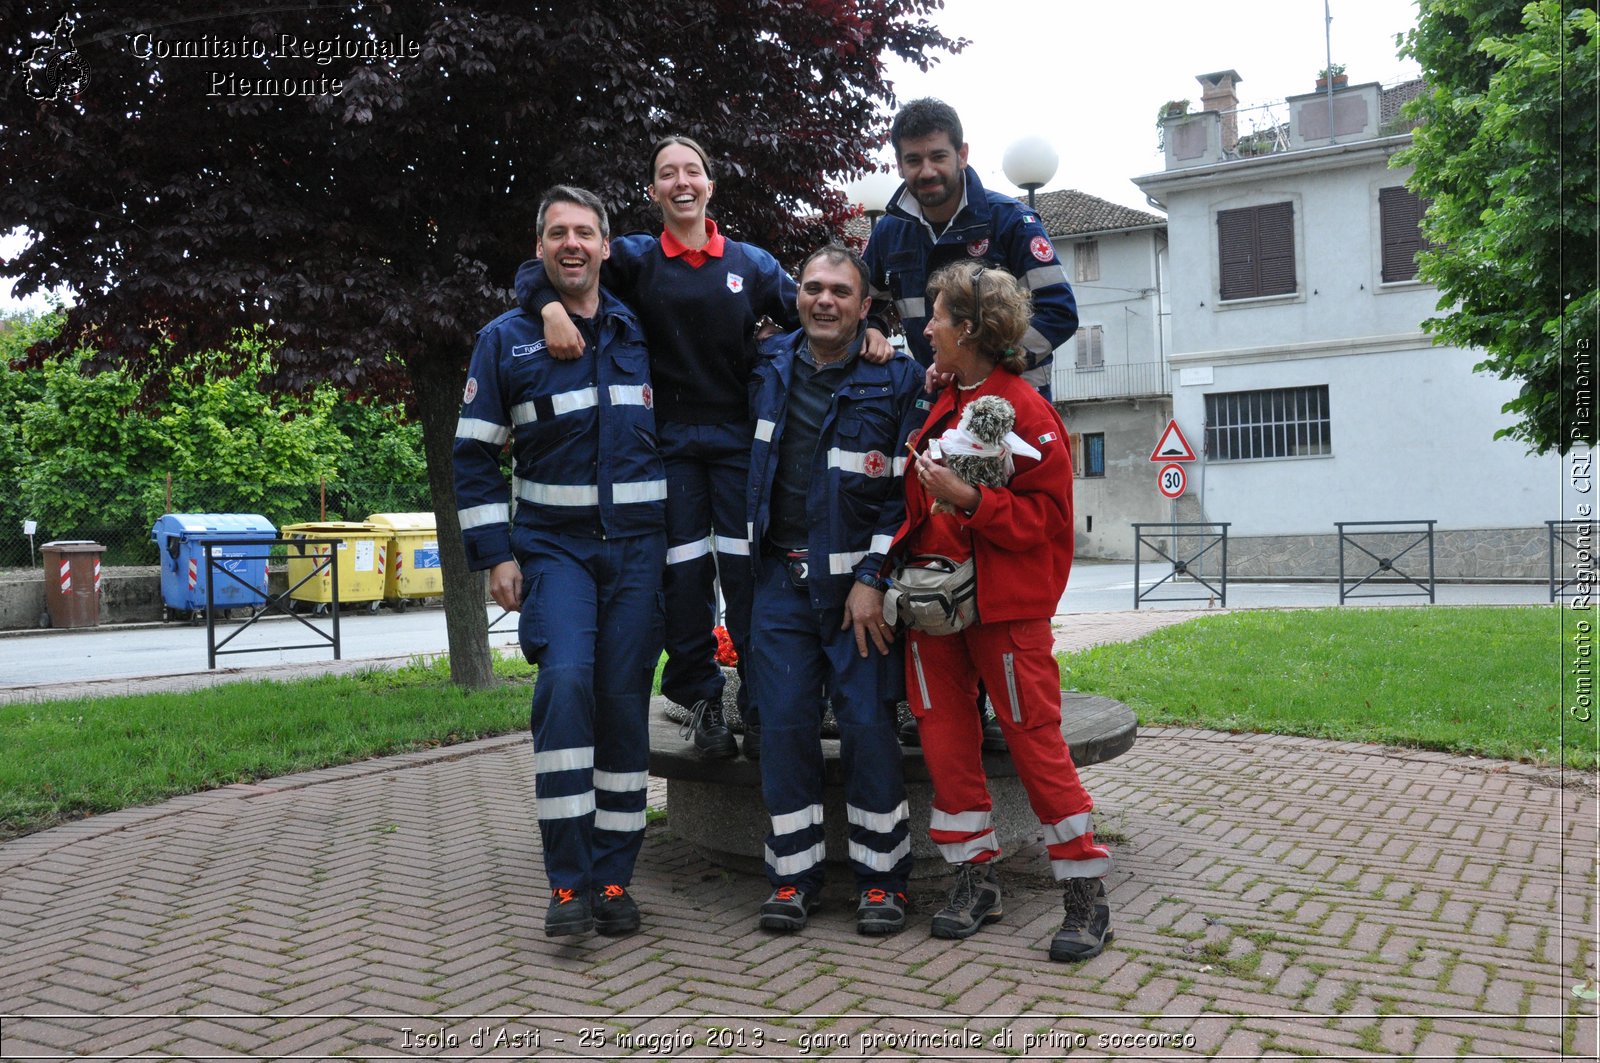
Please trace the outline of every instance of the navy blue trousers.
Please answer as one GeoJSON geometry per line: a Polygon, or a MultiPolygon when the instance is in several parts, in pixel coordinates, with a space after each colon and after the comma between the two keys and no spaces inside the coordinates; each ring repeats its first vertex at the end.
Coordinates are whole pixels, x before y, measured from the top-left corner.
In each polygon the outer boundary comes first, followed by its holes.
{"type": "Polygon", "coordinates": [[[525,583],[518,633],[526,658],[538,667],[531,714],[538,819],[550,887],[576,889],[629,884],[643,839],[648,761],[648,708],[655,668],[661,653],[663,615],[660,585],[666,541],[663,533],[607,540],[561,535],[517,528],[515,543],[525,583]]]}
{"type": "MultiPolygon", "coordinates": [[[[696,425],[668,422],[658,425],[658,439],[667,477],[667,563],[664,578],[667,662],[662,673],[662,694],[678,704],[689,706],[702,699],[720,702],[725,680],[715,660],[716,585],[720,582],[725,608],[725,625],[739,657],[742,681],[750,627],[752,582],[745,515],[753,426],[749,421],[728,424],[696,425]]],[[[739,707],[746,722],[758,722],[755,710],[748,702],[749,682],[741,681],[739,707]]]]}
{"type": "Polygon", "coordinates": [[[904,684],[903,658],[898,642],[886,656],[869,645],[869,657],[858,656],[853,630],[840,630],[843,608],[815,610],[805,592],[791,585],[784,563],[763,557],[754,595],[750,679],[762,709],[761,769],[764,799],[772,821],[765,851],[768,878],[774,886],[790,885],[811,892],[821,888],[824,872],[822,721],[824,692],[829,697],[840,728],[840,760],[844,774],[850,862],[858,889],[903,890],[912,865],[895,709],[904,684]]]}

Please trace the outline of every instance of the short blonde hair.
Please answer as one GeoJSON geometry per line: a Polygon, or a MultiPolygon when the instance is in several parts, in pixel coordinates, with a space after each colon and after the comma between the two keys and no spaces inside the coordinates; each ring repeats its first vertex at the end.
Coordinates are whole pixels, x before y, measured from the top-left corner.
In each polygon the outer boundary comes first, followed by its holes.
{"type": "Polygon", "coordinates": [[[1011,372],[1019,373],[1028,367],[1021,343],[1032,318],[1031,294],[1013,275],[1002,269],[975,262],[958,262],[940,269],[927,282],[925,294],[930,307],[941,294],[953,321],[970,323],[973,344],[978,351],[1011,372]]]}

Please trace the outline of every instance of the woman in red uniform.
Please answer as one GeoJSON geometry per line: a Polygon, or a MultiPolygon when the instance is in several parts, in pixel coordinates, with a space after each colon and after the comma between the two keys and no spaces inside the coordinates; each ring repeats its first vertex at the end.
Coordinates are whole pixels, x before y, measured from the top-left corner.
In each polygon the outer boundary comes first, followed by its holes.
{"type": "Polygon", "coordinates": [[[1050,620],[1066,585],[1072,558],[1072,466],[1063,423],[1052,405],[1018,375],[1024,364],[1020,343],[1031,319],[1029,293],[1007,272],[959,262],[936,273],[926,285],[933,312],[925,331],[934,349],[934,370],[954,375],[912,443],[917,459],[907,476],[907,517],[891,551],[897,560],[930,553],[958,560],[975,559],[978,620],[957,634],[937,636],[914,630],[908,632],[907,679],[912,711],[918,717],[924,755],[935,789],[929,835],[959,873],[948,903],[932,920],[933,937],[965,938],[1002,916],[1001,893],[992,862],[1000,854],[983,767],[981,722],[971,710],[980,678],[985,683],[1031,805],[1043,825],[1054,877],[1063,884],[1065,919],[1050,945],[1051,959],[1075,961],[1098,955],[1111,936],[1103,876],[1110,869],[1110,852],[1093,842],[1090,796],[1081,784],[1061,732],[1060,684],[1050,620]],[[1007,399],[1016,412],[1015,434],[1041,456],[1014,455],[1015,472],[1005,487],[973,487],[927,454],[928,442],[956,425],[967,404],[987,394],[1007,399]],[[939,499],[954,510],[931,511],[939,499]]]}

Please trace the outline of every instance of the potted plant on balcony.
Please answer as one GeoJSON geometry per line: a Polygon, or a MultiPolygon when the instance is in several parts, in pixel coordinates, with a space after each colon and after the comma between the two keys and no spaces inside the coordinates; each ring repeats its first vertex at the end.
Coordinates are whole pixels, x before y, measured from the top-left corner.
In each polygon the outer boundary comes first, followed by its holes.
{"type": "Polygon", "coordinates": [[[1158,150],[1164,150],[1164,123],[1167,118],[1180,116],[1188,113],[1191,101],[1187,99],[1167,100],[1158,110],[1156,126],[1158,133],[1158,150]]]}
{"type": "Polygon", "coordinates": [[[1345,72],[1345,64],[1334,64],[1320,71],[1315,84],[1317,91],[1324,91],[1329,88],[1330,78],[1332,86],[1335,90],[1344,88],[1348,82],[1348,77],[1345,72]]]}

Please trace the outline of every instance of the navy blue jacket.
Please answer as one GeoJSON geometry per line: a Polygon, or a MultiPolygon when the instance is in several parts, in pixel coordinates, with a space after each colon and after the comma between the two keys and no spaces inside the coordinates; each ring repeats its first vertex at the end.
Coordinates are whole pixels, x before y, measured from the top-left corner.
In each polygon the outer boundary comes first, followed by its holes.
{"type": "Polygon", "coordinates": [[[499,316],[480,331],[472,358],[453,450],[457,502],[470,568],[483,569],[514,558],[515,529],[508,523],[509,489],[498,461],[506,439],[511,439],[516,506],[514,526],[591,538],[619,538],[661,531],[665,525],[666,479],[658,452],[647,355],[640,325],[628,307],[602,289],[600,310],[592,322],[579,323],[589,342],[583,357],[569,361],[554,360],[545,349],[542,320],[518,308],[499,316]]]}
{"type": "MultiPolygon", "coordinates": [[[[927,279],[938,269],[952,262],[979,259],[1009,271],[1030,289],[1035,307],[1030,327],[1023,340],[1030,370],[1050,365],[1055,349],[1073,335],[1079,325],[1075,299],[1064,269],[1037,214],[1016,199],[986,190],[970,165],[964,169],[967,202],[935,243],[923,222],[905,209],[906,186],[902,183],[872,233],[864,255],[870,271],[873,303],[881,308],[892,298],[905,330],[908,348],[922,366],[932,364],[932,352],[923,331],[933,309],[924,296],[927,279]]],[[[1049,383],[1048,370],[1023,374],[1034,385],[1049,383]]],[[[868,322],[888,334],[887,319],[875,312],[868,322]]]]}
{"type": "MultiPolygon", "coordinates": [[[[702,425],[747,421],[748,381],[756,354],[755,331],[758,320],[767,315],[787,329],[797,326],[795,284],[771,255],[757,247],[724,237],[723,253],[695,269],[682,258],[668,258],[656,236],[636,232],[612,239],[610,256],[602,266],[602,285],[636,310],[647,336],[660,421],[702,425]]],[[[515,283],[524,307],[537,313],[554,295],[540,261],[533,260],[520,267],[515,283]]]]}
{"type": "MultiPolygon", "coordinates": [[[[906,512],[903,479],[907,461],[906,440],[924,422],[927,406],[918,404],[924,371],[907,355],[899,354],[881,366],[866,361],[858,355],[846,369],[823,420],[808,487],[808,588],[815,609],[841,607],[858,573],[880,575],[889,545],[906,512]]],[[[779,467],[779,445],[785,426],[788,389],[799,350],[806,342],[803,330],[765,340],[752,384],[752,405],[757,421],[752,455],[747,513],[752,559],[759,563],[760,547],[770,525],[773,486],[779,467]]]]}

